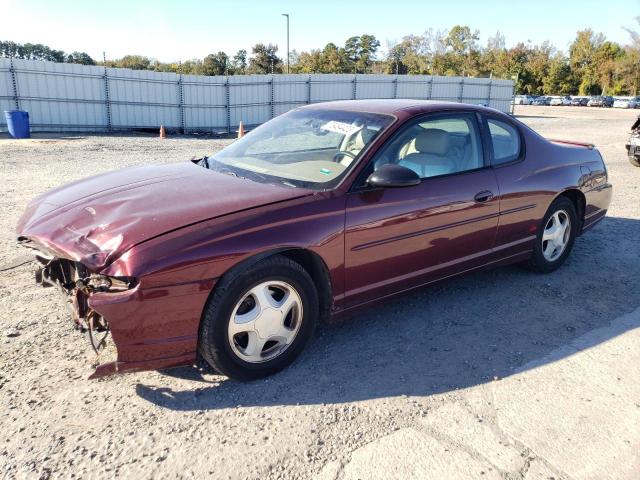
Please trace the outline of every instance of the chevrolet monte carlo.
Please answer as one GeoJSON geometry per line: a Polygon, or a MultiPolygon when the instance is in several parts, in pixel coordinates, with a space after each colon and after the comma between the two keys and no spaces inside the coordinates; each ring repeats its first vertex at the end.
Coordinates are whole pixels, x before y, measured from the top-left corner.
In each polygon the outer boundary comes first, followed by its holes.
{"type": "Polygon", "coordinates": [[[98,364],[92,378],[115,373],[195,364],[200,358],[226,376],[247,381],[275,373],[291,363],[299,355],[320,321],[350,314],[382,299],[480,268],[521,262],[536,272],[552,272],[568,257],[576,238],[604,218],[613,192],[601,154],[590,144],[545,139],[514,118],[489,108],[461,104],[407,100],[364,100],[323,103],[298,108],[269,121],[216,154],[196,160],[160,166],[150,165],[111,172],[71,183],[41,195],[30,203],[17,226],[18,242],[34,249],[41,268],[35,273],[40,284],[60,286],[71,306],[76,327],[88,332],[96,351],[112,340],[118,359],[98,364]]]}

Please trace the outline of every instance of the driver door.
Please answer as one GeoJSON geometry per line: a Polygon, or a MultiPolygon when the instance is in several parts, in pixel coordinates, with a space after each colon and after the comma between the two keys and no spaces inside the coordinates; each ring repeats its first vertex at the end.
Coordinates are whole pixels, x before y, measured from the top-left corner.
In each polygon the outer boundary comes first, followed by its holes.
{"type": "Polygon", "coordinates": [[[387,142],[376,155],[348,196],[346,206],[345,251],[345,307],[354,306],[478,267],[491,261],[499,214],[498,187],[494,172],[487,164],[476,115],[472,112],[457,112],[445,114],[433,114],[413,122],[387,142]],[[386,163],[395,163],[413,169],[422,179],[418,186],[399,188],[373,189],[365,186],[365,179],[379,166],[386,163]]]}

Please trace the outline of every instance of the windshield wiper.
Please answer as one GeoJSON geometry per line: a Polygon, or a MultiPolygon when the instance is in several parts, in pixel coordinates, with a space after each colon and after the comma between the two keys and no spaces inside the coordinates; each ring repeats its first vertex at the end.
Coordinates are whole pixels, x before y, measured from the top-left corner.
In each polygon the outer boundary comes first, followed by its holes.
{"type": "Polygon", "coordinates": [[[198,162],[198,165],[203,166],[208,169],[210,168],[207,155],[202,157],[198,162]]]}

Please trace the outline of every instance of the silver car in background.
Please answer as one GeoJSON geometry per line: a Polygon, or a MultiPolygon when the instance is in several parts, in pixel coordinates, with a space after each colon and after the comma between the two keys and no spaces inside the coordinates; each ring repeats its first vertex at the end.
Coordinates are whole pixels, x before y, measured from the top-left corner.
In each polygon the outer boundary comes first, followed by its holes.
{"type": "Polygon", "coordinates": [[[640,97],[632,97],[630,98],[618,98],[614,100],[613,105],[614,108],[632,108],[634,109],[640,107],[640,97]]]}
{"type": "Polygon", "coordinates": [[[552,96],[549,105],[554,106],[567,106],[571,105],[571,97],[569,96],[554,96],[553,98],[552,96]]]}
{"type": "Polygon", "coordinates": [[[533,97],[529,95],[515,95],[513,103],[516,105],[531,105],[533,102],[533,97]]]}

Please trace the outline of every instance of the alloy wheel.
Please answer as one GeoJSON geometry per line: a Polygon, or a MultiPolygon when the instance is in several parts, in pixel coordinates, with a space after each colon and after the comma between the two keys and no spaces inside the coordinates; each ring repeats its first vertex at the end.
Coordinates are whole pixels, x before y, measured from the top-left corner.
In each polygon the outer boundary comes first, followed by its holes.
{"type": "Polygon", "coordinates": [[[545,226],[542,237],[542,252],[545,259],[549,262],[553,262],[559,258],[565,250],[568,244],[571,234],[571,224],[569,214],[564,210],[558,210],[550,217],[545,226]]]}
{"type": "Polygon", "coordinates": [[[298,334],[303,318],[303,312],[302,301],[296,289],[288,283],[279,281],[267,281],[253,287],[241,297],[234,308],[228,323],[228,337],[231,348],[238,358],[251,363],[259,363],[274,359],[283,353],[292,343],[298,334]]]}

